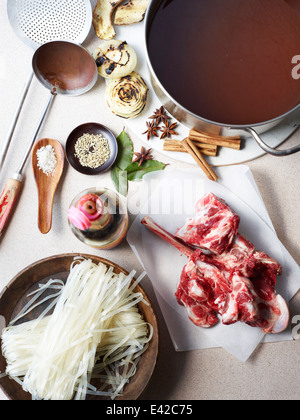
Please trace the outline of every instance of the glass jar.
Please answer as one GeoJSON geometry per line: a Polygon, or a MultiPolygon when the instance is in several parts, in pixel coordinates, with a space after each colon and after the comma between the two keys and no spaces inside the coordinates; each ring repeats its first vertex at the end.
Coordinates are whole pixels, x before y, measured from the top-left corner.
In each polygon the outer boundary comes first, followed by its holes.
{"type": "Polygon", "coordinates": [[[106,188],[98,188],[94,187],[86,190],[77,195],[73,200],[68,211],[68,220],[72,231],[79,240],[92,247],[99,249],[111,249],[119,245],[126,236],[128,228],[128,215],[126,199],[114,192],[106,188]]]}

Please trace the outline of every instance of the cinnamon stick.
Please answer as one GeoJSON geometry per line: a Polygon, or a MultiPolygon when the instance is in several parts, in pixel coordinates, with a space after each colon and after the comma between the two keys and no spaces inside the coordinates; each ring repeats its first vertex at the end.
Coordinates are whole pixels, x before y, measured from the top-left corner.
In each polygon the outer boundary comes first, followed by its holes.
{"type": "MultiPolygon", "coordinates": [[[[168,151],[181,152],[188,153],[186,149],[184,147],[181,140],[166,139],[164,143],[163,149],[164,151],[168,151]]],[[[206,144],[197,142],[196,147],[200,150],[203,155],[210,156],[216,156],[217,154],[217,146],[215,145],[206,144]]]]}
{"type": "Polygon", "coordinates": [[[199,150],[193,143],[190,139],[183,139],[182,143],[184,147],[187,151],[193,158],[209,179],[213,181],[217,181],[218,177],[205,159],[199,150]]]}
{"type": "Polygon", "coordinates": [[[195,142],[199,142],[203,144],[211,144],[224,147],[231,148],[235,150],[240,150],[241,146],[241,140],[238,136],[225,138],[216,136],[210,136],[197,130],[193,129],[191,129],[189,135],[189,139],[190,139],[195,142]]]}
{"type": "MultiPolygon", "coordinates": [[[[216,138],[224,138],[219,134],[209,134],[200,130],[201,129],[198,129],[194,128],[189,131],[191,132],[197,134],[201,135],[200,136],[216,138]]],[[[238,140],[242,140],[241,139],[239,135],[234,135],[236,136],[227,136],[226,139],[238,140]]]]}

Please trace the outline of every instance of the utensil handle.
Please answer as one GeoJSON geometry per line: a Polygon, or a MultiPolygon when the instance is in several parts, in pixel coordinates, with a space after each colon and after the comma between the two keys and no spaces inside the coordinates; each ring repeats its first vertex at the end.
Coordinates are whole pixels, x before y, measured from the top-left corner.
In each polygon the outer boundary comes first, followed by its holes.
{"type": "Polygon", "coordinates": [[[247,128],[243,130],[250,134],[261,148],[267,153],[278,157],[287,156],[296,153],[300,151],[300,145],[296,146],[295,147],[283,150],[278,150],[273,148],[269,146],[264,142],[256,131],[252,128],[247,128]]]}
{"type": "Polygon", "coordinates": [[[1,195],[0,200],[0,236],[1,236],[6,225],[12,213],[13,208],[20,191],[21,185],[21,177],[18,173],[14,178],[10,178],[6,185],[4,190],[1,195]]]}
{"type": "Polygon", "coordinates": [[[46,193],[44,194],[39,194],[38,218],[38,223],[39,229],[42,234],[46,234],[50,231],[52,224],[53,203],[54,195],[54,190],[50,197],[46,193]]]}
{"type": "Polygon", "coordinates": [[[47,103],[44,109],[41,117],[39,121],[33,136],[27,150],[22,162],[17,172],[19,174],[21,174],[23,170],[27,160],[31,152],[33,146],[36,140],[36,138],[45,119],[48,111],[56,95],[55,93],[51,92],[48,99],[47,103]]]}
{"type": "Polygon", "coordinates": [[[17,123],[19,117],[26,97],[34,74],[32,70],[26,83],[19,101],[18,106],[10,126],[9,131],[1,149],[0,154],[0,168],[2,168],[8,149],[17,123]]]}

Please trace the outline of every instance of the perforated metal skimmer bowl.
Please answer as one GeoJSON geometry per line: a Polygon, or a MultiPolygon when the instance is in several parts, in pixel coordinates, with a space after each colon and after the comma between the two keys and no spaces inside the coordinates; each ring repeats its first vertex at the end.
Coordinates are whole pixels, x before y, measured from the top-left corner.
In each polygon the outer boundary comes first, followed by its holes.
{"type": "Polygon", "coordinates": [[[92,10],[90,0],[8,0],[7,5],[7,11],[9,20],[12,28],[20,39],[27,45],[34,49],[45,43],[56,40],[64,40],[82,43],[86,38],[90,30],[92,19],[92,10]]]}
{"type": "MultiPolygon", "coordinates": [[[[11,27],[22,42],[34,50],[46,43],[58,40],[74,42],[80,45],[85,40],[89,33],[92,21],[92,8],[90,0],[7,0],[7,14],[11,27]]],[[[2,146],[0,153],[0,169],[2,166],[9,146],[22,108],[33,77],[33,72],[31,72],[25,85],[14,116],[7,136],[2,146]]]]}

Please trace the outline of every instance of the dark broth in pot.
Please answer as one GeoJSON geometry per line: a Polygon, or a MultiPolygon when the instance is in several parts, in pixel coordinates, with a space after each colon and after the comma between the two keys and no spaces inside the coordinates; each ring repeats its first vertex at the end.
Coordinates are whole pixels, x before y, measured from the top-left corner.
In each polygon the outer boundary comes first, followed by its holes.
{"type": "Polygon", "coordinates": [[[230,125],[253,125],[279,117],[300,104],[300,80],[294,79],[292,73],[295,66],[292,62],[293,57],[300,54],[300,0],[163,0],[154,15],[148,31],[148,51],[153,70],[161,83],[170,95],[185,108],[199,116],[215,122],[230,125]]]}

